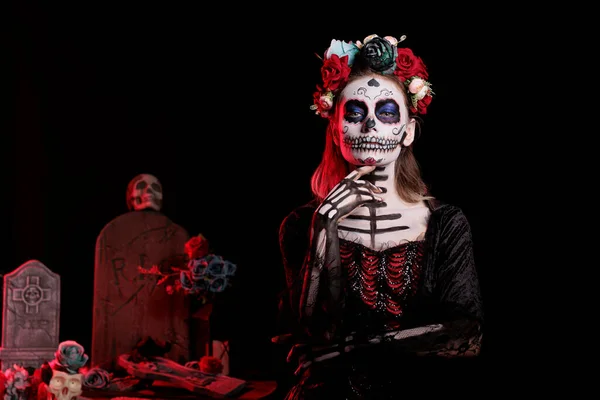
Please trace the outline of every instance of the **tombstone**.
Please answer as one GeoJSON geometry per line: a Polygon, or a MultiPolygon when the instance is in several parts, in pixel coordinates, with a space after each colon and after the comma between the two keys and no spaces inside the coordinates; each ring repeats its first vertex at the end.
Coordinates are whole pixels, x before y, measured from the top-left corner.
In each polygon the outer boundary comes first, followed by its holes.
{"type": "Polygon", "coordinates": [[[127,192],[127,202],[131,211],[115,218],[102,229],[96,241],[95,260],[91,362],[110,370],[116,368],[119,356],[130,352],[141,339],[148,336],[155,340],[171,342],[171,350],[164,357],[183,364],[189,360],[189,300],[181,293],[168,294],[163,285],[159,285],[159,276],[142,274],[138,267],[150,269],[155,265],[164,273],[173,272],[172,267],[184,269],[186,264],[184,246],[189,237],[185,229],[176,224],[160,212],[162,201],[162,189],[157,179],[149,175],[139,175],[130,182],[127,192]],[[142,198],[145,203],[150,199],[153,207],[135,208],[142,198]],[[156,198],[151,192],[151,187],[160,192],[159,204],[155,203],[156,198]]]}
{"type": "Polygon", "coordinates": [[[59,341],[60,301],[60,276],[49,269],[42,263],[36,260],[30,260],[20,266],[12,272],[4,276],[2,331],[2,346],[0,350],[1,369],[3,371],[15,364],[25,367],[39,368],[44,362],[53,360],[59,341]]]}

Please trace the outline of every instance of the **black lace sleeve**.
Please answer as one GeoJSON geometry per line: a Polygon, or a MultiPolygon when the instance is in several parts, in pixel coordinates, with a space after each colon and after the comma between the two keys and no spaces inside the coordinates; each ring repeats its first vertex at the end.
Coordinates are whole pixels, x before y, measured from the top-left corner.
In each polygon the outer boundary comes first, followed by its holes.
{"type": "Polygon", "coordinates": [[[279,243],[285,275],[286,283],[286,288],[280,296],[278,330],[282,333],[292,333],[301,331],[298,321],[299,319],[299,303],[302,287],[302,271],[303,263],[309,248],[310,236],[310,225],[316,206],[313,201],[296,209],[285,217],[280,226],[279,235],[279,243]]]}
{"type": "Polygon", "coordinates": [[[445,314],[452,318],[463,317],[483,322],[483,310],[478,276],[474,256],[473,244],[470,226],[464,214],[459,208],[449,207],[446,211],[441,214],[438,224],[437,235],[435,239],[436,246],[433,270],[435,280],[431,284],[435,296],[439,301],[445,314]]]}
{"type": "Polygon", "coordinates": [[[424,289],[425,307],[420,307],[416,319],[419,325],[442,324],[445,328],[441,331],[404,341],[401,346],[409,350],[422,353],[449,356],[476,355],[480,352],[484,316],[477,270],[475,265],[473,244],[470,226],[464,213],[458,208],[450,206],[444,206],[432,213],[430,228],[427,238],[429,255],[425,275],[424,289]]]}

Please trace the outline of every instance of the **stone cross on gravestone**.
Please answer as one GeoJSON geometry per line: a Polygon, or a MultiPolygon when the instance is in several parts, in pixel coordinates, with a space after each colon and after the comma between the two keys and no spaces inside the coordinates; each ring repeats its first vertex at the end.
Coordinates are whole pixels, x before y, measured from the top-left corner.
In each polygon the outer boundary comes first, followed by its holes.
{"type": "Polygon", "coordinates": [[[3,304],[2,347],[0,347],[0,358],[2,371],[15,364],[27,367],[39,368],[45,361],[51,361],[59,343],[60,296],[60,276],[50,270],[42,263],[36,260],[30,260],[20,266],[12,272],[4,276],[3,304]]]}
{"type": "Polygon", "coordinates": [[[50,300],[51,290],[48,288],[42,288],[40,285],[40,276],[26,276],[26,286],[22,289],[14,288],[12,299],[16,302],[21,302],[25,303],[25,314],[38,314],[39,312],[40,303],[50,300]]]}

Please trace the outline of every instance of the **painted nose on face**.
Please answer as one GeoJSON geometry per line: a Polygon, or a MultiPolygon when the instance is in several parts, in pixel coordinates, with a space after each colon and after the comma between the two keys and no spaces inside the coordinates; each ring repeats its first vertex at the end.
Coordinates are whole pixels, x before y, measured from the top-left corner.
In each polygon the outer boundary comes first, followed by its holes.
{"type": "Polygon", "coordinates": [[[372,118],[368,118],[362,126],[361,131],[361,133],[369,133],[375,126],[375,120],[372,118]]]}

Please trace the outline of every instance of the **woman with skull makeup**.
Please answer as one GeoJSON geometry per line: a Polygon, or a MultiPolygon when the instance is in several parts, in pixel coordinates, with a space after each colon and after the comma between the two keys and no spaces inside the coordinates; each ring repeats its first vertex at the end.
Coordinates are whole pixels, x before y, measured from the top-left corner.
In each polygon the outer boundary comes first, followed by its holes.
{"type": "Polygon", "coordinates": [[[483,319],[482,305],[469,224],[460,208],[439,201],[429,194],[411,147],[419,128],[418,119],[425,114],[433,96],[425,63],[401,43],[405,38],[371,36],[360,42],[332,41],[323,58],[322,85],[317,86],[312,109],[328,120],[323,158],[313,175],[311,186],[316,199],[290,213],[280,225],[280,244],[286,276],[287,289],[280,304],[281,318],[288,333],[274,338],[274,343],[292,343],[287,362],[295,361],[297,379],[285,399],[396,399],[408,381],[415,378],[434,379],[433,371],[424,372],[416,366],[453,368],[448,359],[462,360],[480,354],[483,319]]]}

